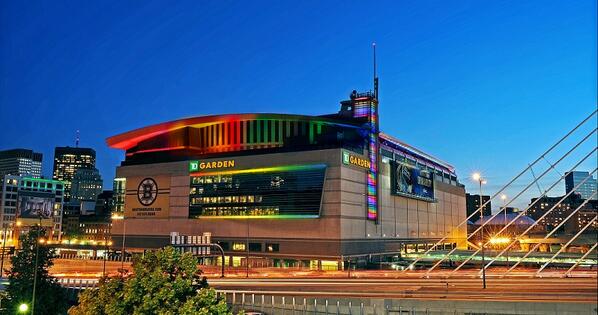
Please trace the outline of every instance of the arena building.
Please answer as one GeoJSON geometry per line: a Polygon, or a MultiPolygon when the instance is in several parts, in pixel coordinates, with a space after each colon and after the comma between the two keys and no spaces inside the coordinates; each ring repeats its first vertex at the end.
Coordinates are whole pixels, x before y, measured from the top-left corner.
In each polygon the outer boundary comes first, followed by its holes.
{"type": "Polygon", "coordinates": [[[226,265],[243,265],[248,257],[251,264],[280,266],[299,264],[333,269],[349,260],[365,262],[405,252],[422,251],[446,236],[443,248],[464,247],[466,242],[466,225],[456,228],[466,217],[465,192],[451,165],[378,131],[378,105],[376,93],[358,93],[354,91],[348,100],[342,101],[339,113],[320,116],[277,114],[242,114],[193,117],[145,127],[108,138],[109,147],[126,150],[125,159],[116,171],[117,181],[126,187],[118,198],[124,200],[124,220],[114,221],[112,232],[114,244],[121,244],[124,230],[126,249],[133,251],[161,247],[169,244],[172,231],[184,235],[201,235],[206,232],[212,233],[212,241],[220,244],[226,252],[226,265]]]}

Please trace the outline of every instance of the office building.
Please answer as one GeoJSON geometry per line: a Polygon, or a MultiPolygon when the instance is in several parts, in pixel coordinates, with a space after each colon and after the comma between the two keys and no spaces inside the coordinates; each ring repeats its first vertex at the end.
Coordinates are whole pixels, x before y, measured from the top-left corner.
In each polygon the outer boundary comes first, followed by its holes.
{"type": "Polygon", "coordinates": [[[596,194],[597,188],[597,179],[592,175],[590,178],[590,173],[586,171],[574,171],[570,172],[567,172],[565,176],[565,189],[567,194],[572,190],[579,185],[579,187],[575,190],[574,194],[579,195],[583,199],[589,199],[598,200],[598,195],[596,194]]]}
{"type": "Polygon", "coordinates": [[[466,225],[458,226],[465,218],[465,190],[459,182],[453,166],[378,130],[376,94],[352,92],[350,99],[342,102],[340,111],[332,115],[314,116],[278,114],[236,114],[194,117],[141,128],[108,138],[109,147],[125,150],[125,159],[116,171],[115,200],[124,199],[124,220],[114,220],[112,234],[115,245],[120,243],[126,225],[126,249],[136,251],[168,245],[173,232],[191,236],[200,236],[207,232],[225,249],[227,264],[236,265],[258,260],[266,265],[283,266],[298,264],[320,268],[341,267],[349,260],[367,262],[387,256],[424,249],[441,240],[441,248],[466,247],[466,225]]]}
{"type": "Polygon", "coordinates": [[[102,191],[103,182],[99,172],[95,167],[91,168],[81,168],[77,169],[73,177],[71,187],[71,199],[83,201],[91,201],[95,202],[98,196],[102,191]]]}
{"type": "MultiPolygon", "coordinates": [[[[598,214],[598,200],[588,200],[581,198],[579,195],[573,194],[563,199],[563,196],[557,197],[551,197],[531,198],[531,206],[527,213],[532,218],[537,221],[544,231],[552,231],[576,210],[578,210],[559,228],[559,232],[570,234],[576,233],[579,231],[598,214]]],[[[592,225],[588,226],[588,232],[592,231],[592,225]]],[[[593,227],[595,231],[596,224],[593,227]]]]}
{"type": "Polygon", "coordinates": [[[77,170],[81,168],[91,169],[95,168],[96,156],[95,150],[88,148],[70,147],[56,147],[54,155],[53,175],[53,179],[64,182],[65,186],[65,199],[69,200],[71,195],[71,190],[72,180],[77,170]]]}
{"type": "Polygon", "coordinates": [[[64,184],[59,181],[10,175],[5,175],[2,180],[0,195],[0,225],[2,228],[2,236],[6,235],[6,243],[14,245],[20,234],[25,233],[34,225],[40,224],[48,230],[48,235],[54,240],[60,240],[63,209],[63,196],[64,184]]]}
{"type": "MultiPolygon", "coordinates": [[[[480,212],[478,211],[480,207],[480,194],[472,194],[466,193],[466,212],[467,218],[475,212],[477,212],[469,219],[471,222],[475,222],[480,219],[480,212]]],[[[483,211],[484,216],[491,216],[491,207],[490,196],[486,195],[482,195],[482,203],[485,204],[483,211]]]]}
{"type": "Polygon", "coordinates": [[[26,176],[34,178],[42,178],[42,153],[38,153],[28,149],[13,149],[9,150],[0,151],[0,179],[5,175],[26,176]]]}

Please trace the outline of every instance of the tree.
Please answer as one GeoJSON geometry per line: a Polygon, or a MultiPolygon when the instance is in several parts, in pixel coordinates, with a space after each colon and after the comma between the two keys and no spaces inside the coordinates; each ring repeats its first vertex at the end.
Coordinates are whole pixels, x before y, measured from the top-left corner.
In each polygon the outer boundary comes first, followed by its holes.
{"type": "Polygon", "coordinates": [[[12,314],[16,313],[20,304],[28,304],[30,310],[32,306],[33,288],[34,282],[36,283],[35,305],[34,310],[35,314],[64,314],[67,309],[67,299],[65,290],[57,283],[56,279],[50,276],[48,270],[53,264],[52,259],[56,257],[54,249],[39,243],[40,238],[45,237],[45,230],[38,226],[31,228],[28,233],[20,237],[21,249],[11,258],[12,268],[8,273],[8,277],[9,283],[6,290],[7,297],[6,310],[12,314]],[[37,254],[37,280],[34,281],[36,256],[37,254]]]}
{"type": "Polygon", "coordinates": [[[97,290],[87,290],[79,295],[79,305],[73,307],[67,312],[71,315],[110,315],[133,314],[231,314],[224,300],[217,297],[215,291],[209,287],[205,278],[201,276],[201,271],[197,266],[197,259],[189,253],[181,253],[171,247],[147,253],[143,257],[136,259],[133,264],[133,274],[129,276],[122,276],[101,279],[97,290]]]}

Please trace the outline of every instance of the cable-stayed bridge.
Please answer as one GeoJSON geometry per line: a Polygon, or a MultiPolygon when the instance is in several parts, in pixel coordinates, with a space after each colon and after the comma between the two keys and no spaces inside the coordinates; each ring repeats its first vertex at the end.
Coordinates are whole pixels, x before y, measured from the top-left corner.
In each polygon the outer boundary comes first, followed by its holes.
{"type": "MultiPolygon", "coordinates": [[[[444,237],[423,252],[405,255],[409,262],[402,271],[405,275],[416,274],[423,278],[438,277],[448,278],[460,276],[462,269],[479,269],[478,274],[485,280],[486,276],[505,277],[522,270],[536,277],[573,277],[577,271],[591,271],[582,274],[596,277],[597,260],[598,218],[596,185],[590,195],[580,199],[580,191],[594,181],[598,171],[597,140],[597,111],[594,111],[554,143],[494,193],[472,213],[454,228],[458,229],[468,225],[467,249],[459,248],[444,251],[442,246],[450,237],[444,237]],[[563,186],[567,173],[585,170],[583,178],[573,184],[561,198],[548,197],[563,186]],[[520,211],[507,215],[506,208],[520,202],[537,187],[539,191],[537,197],[520,211]],[[501,211],[483,217],[483,209],[492,202],[502,199],[501,211]],[[543,223],[549,219],[555,221],[548,230],[543,223]],[[549,165],[537,175],[533,168],[540,169],[544,163],[549,165]],[[474,224],[469,220],[480,215],[480,220],[474,224]],[[527,216],[533,212],[537,220],[532,220],[527,216]],[[573,207],[570,202],[574,197],[578,201],[573,207]],[[509,199],[505,194],[508,190],[513,197],[509,199]],[[564,228],[574,226],[566,234],[564,228]],[[554,201],[545,204],[546,198],[554,201]],[[532,178],[526,178],[530,173],[532,178]]],[[[480,191],[484,182],[481,175],[477,174],[474,180],[479,181],[480,191]]]]}

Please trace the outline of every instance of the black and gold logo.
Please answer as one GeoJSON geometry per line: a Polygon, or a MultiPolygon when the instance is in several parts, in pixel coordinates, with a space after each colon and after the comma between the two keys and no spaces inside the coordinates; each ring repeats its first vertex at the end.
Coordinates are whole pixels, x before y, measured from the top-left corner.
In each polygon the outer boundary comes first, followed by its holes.
{"type": "Polygon", "coordinates": [[[145,206],[149,206],[155,202],[157,196],[158,190],[158,186],[155,180],[151,178],[144,178],[140,183],[138,187],[137,196],[140,203],[145,206]]]}

